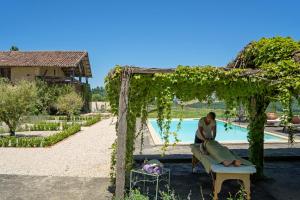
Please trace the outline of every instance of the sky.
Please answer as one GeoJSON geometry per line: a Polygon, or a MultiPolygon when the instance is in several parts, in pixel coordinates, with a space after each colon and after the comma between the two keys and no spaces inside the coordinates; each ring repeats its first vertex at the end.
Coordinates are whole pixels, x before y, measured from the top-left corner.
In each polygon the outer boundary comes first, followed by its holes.
{"type": "Polygon", "coordinates": [[[180,65],[204,65],[223,66],[230,62],[245,45],[251,41],[260,39],[261,37],[288,36],[300,41],[300,0],[253,0],[249,1],[233,0],[144,0],[55,0],[0,0],[1,5],[0,18],[0,50],[9,50],[12,45],[16,45],[21,50],[83,50],[88,51],[92,69],[93,77],[90,81],[92,87],[103,86],[105,77],[110,70],[116,65],[131,65],[143,67],[151,67],[168,68],[180,65]]]}

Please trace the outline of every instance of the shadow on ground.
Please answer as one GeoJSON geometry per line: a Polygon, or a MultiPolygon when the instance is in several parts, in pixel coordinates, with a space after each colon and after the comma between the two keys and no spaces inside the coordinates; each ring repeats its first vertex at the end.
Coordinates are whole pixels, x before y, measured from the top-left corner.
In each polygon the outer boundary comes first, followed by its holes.
{"type": "MultiPolygon", "coordinates": [[[[35,176],[9,175],[0,175],[0,200],[38,200],[42,199],[53,200],[102,200],[111,199],[112,195],[108,190],[110,183],[108,178],[89,178],[67,177],[35,176]]],[[[300,161],[269,161],[265,163],[265,173],[267,177],[265,180],[254,183],[251,188],[253,200],[297,200],[300,196],[300,161]]],[[[171,168],[171,187],[181,199],[186,199],[190,195],[190,200],[211,200],[212,184],[211,178],[200,166],[196,174],[191,173],[191,163],[165,163],[165,167],[171,168]]],[[[240,189],[240,184],[236,181],[228,181],[223,184],[222,190],[219,196],[220,200],[226,199],[230,193],[233,195],[240,189]]]]}
{"type": "Polygon", "coordinates": [[[111,199],[112,194],[107,191],[109,184],[109,178],[91,178],[69,177],[34,176],[12,175],[0,175],[0,199],[3,200],[97,200],[102,200],[111,199]]]}
{"type": "MultiPolygon", "coordinates": [[[[294,200],[299,199],[300,193],[299,187],[300,179],[300,161],[294,162],[267,162],[265,165],[265,171],[266,177],[264,180],[256,182],[251,186],[252,195],[252,199],[257,200],[294,200]]],[[[207,200],[212,199],[212,183],[210,175],[206,174],[200,165],[197,172],[195,175],[191,171],[191,164],[187,163],[174,163],[170,164],[165,164],[165,166],[170,168],[172,172],[171,181],[171,188],[175,190],[177,195],[186,200],[190,194],[190,199],[203,199],[207,200]]],[[[233,197],[240,189],[240,185],[237,181],[231,180],[223,183],[222,190],[219,195],[219,199],[227,199],[232,193],[233,197]]]]}

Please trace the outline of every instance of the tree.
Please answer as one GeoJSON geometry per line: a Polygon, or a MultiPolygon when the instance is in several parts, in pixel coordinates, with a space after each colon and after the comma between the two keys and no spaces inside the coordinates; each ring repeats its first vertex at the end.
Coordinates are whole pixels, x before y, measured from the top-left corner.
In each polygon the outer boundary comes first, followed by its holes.
{"type": "Polygon", "coordinates": [[[46,112],[50,115],[51,111],[56,110],[56,103],[59,96],[70,93],[70,92],[75,91],[74,87],[70,85],[65,85],[49,84],[43,81],[38,81],[36,82],[37,88],[37,109],[36,113],[42,113],[46,112]]]}
{"type": "Polygon", "coordinates": [[[12,47],[11,45],[10,51],[19,51],[19,48],[18,47],[13,45],[12,47]]]}
{"type": "Polygon", "coordinates": [[[97,87],[92,89],[92,101],[105,101],[107,100],[107,96],[105,88],[101,86],[102,87],[97,86],[97,87]]]}
{"type": "Polygon", "coordinates": [[[6,123],[10,130],[10,135],[15,136],[16,129],[19,124],[22,117],[32,112],[34,108],[35,104],[36,94],[36,87],[34,83],[23,81],[20,82],[15,85],[10,84],[5,80],[1,80],[0,83],[0,120],[6,123]]]}
{"type": "Polygon", "coordinates": [[[57,107],[60,113],[62,114],[66,114],[69,120],[71,117],[71,116],[79,114],[81,109],[83,105],[83,101],[81,97],[74,91],[71,92],[60,96],[59,96],[57,100],[57,107]]]}

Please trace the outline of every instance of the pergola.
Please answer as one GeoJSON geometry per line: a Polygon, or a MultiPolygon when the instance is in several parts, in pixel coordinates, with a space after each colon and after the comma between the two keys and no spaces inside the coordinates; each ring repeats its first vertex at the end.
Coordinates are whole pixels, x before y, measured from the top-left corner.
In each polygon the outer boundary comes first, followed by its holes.
{"type": "MultiPolygon", "coordinates": [[[[124,199],[125,177],[125,166],[126,146],[127,124],[128,98],[129,96],[130,78],[131,76],[137,74],[148,74],[152,75],[158,73],[173,73],[175,70],[175,68],[170,68],[166,69],[160,68],[140,68],[128,66],[124,66],[122,69],[121,82],[121,87],[119,97],[118,121],[117,139],[117,143],[116,172],[116,199],[124,199]]],[[[248,69],[243,71],[239,76],[248,76],[253,75],[261,71],[258,69],[248,69]]],[[[221,68],[221,67],[217,69],[222,69],[226,71],[234,69],[235,68],[221,68]]]]}

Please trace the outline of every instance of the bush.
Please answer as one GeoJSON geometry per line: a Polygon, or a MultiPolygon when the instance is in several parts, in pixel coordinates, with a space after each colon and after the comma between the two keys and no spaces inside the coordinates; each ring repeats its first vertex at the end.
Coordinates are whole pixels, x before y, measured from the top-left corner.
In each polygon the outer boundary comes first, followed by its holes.
{"type": "MultiPolygon", "coordinates": [[[[72,121],[78,121],[87,120],[92,117],[88,116],[73,116],[69,119],[72,121]]],[[[68,117],[66,116],[60,116],[59,115],[58,120],[68,120],[68,117]]]]}
{"type": "Polygon", "coordinates": [[[83,106],[83,101],[81,97],[74,91],[73,91],[69,93],[58,97],[57,104],[57,108],[61,114],[66,114],[68,119],[70,119],[71,116],[79,114],[81,109],[83,106]]]}
{"type": "Polygon", "coordinates": [[[80,125],[76,124],[73,125],[57,134],[51,135],[45,138],[45,142],[44,146],[50,146],[59,142],[60,141],[61,141],[66,138],[80,131],[80,125]]]}
{"type": "MultiPolygon", "coordinates": [[[[141,194],[141,192],[139,190],[135,189],[136,190],[131,190],[129,194],[125,196],[124,200],[149,200],[149,197],[145,195],[141,194]]],[[[159,199],[166,200],[180,200],[181,198],[179,196],[175,195],[175,191],[172,190],[172,191],[168,188],[169,189],[165,192],[160,192],[160,194],[161,198],[159,199]]],[[[186,199],[190,199],[190,197],[191,193],[190,193],[186,199]]]]}
{"type": "Polygon", "coordinates": [[[60,130],[60,123],[53,123],[45,122],[41,122],[36,124],[30,125],[25,125],[25,130],[27,131],[31,130],[29,131],[56,131],[60,130]]]}
{"type": "Polygon", "coordinates": [[[49,84],[43,81],[40,80],[36,82],[37,88],[37,109],[36,113],[42,113],[46,112],[50,114],[51,112],[56,113],[57,109],[55,108],[55,104],[57,101],[58,97],[64,95],[73,91],[75,91],[75,89],[72,85],[62,84],[64,85],[54,84],[49,84]]]}
{"type": "Polygon", "coordinates": [[[129,195],[125,196],[125,199],[123,200],[149,200],[149,199],[148,197],[141,194],[139,190],[132,190],[129,195]]]}
{"type": "Polygon", "coordinates": [[[45,137],[20,137],[8,136],[0,137],[0,147],[44,147],[51,146],[74,134],[80,131],[81,127],[77,124],[74,124],[70,125],[65,125],[66,129],[62,131],[52,135],[45,137]]]}
{"type": "Polygon", "coordinates": [[[0,127],[0,134],[5,133],[6,132],[4,128],[2,127],[0,127]]]}

